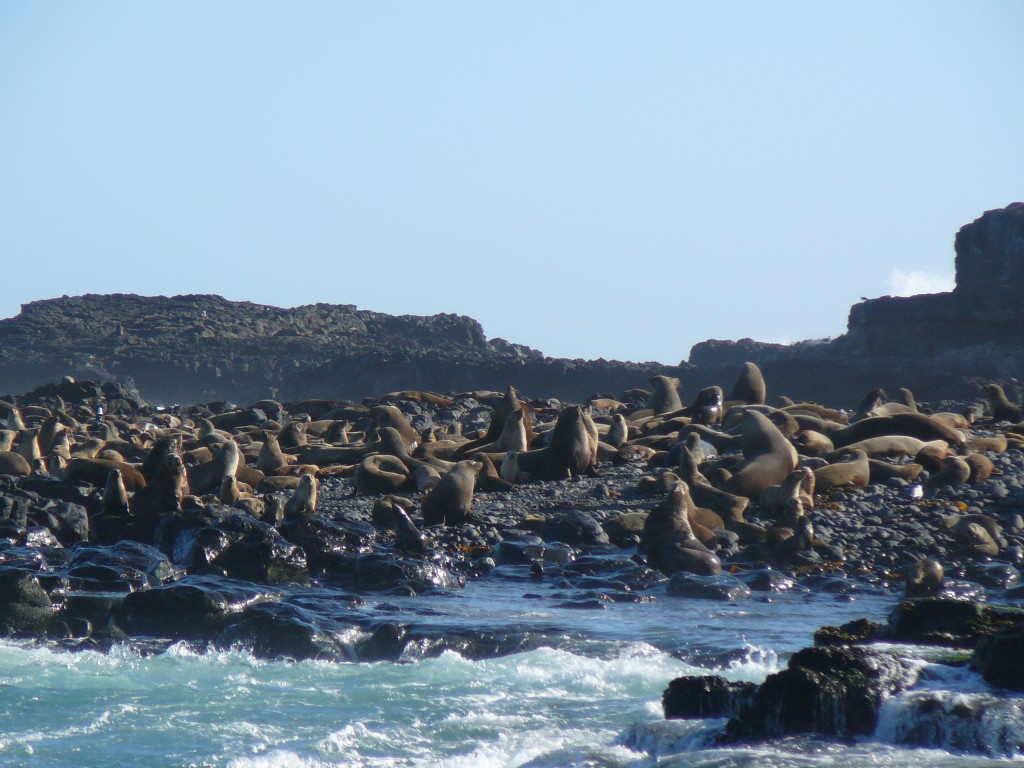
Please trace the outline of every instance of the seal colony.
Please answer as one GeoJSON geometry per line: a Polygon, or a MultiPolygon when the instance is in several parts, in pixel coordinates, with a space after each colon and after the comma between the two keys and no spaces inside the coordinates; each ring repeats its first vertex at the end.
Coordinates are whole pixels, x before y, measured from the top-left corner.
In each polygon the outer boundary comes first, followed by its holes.
{"type": "Polygon", "coordinates": [[[222,404],[109,413],[99,401],[19,397],[0,405],[0,574],[9,584],[0,594],[0,633],[78,648],[105,648],[125,642],[156,651],[179,639],[220,648],[241,643],[266,658],[400,659],[411,628],[363,604],[369,595],[426,595],[457,590],[473,577],[558,582],[568,603],[595,609],[612,602],[672,599],[672,595],[735,600],[759,591],[797,588],[853,595],[863,592],[1016,600],[1024,551],[1024,423],[1000,386],[987,386],[985,403],[919,403],[905,390],[894,404],[878,389],[852,410],[779,398],[767,405],[767,383],[755,364],[745,363],[734,380],[683,397],[674,378],[652,377],[653,390],[635,389],[574,404],[524,398],[514,389],[453,393],[395,392],[361,403],[321,400],[287,403],[263,400],[245,408],[222,404]],[[327,585],[348,595],[347,610],[302,598],[310,585],[327,585]]]}

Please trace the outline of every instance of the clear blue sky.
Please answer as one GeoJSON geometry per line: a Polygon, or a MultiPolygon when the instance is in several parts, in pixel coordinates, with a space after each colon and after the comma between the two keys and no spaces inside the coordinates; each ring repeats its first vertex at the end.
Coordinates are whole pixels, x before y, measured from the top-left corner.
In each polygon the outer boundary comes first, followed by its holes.
{"type": "Polygon", "coordinates": [[[677,362],[704,338],[804,339],[839,335],[858,297],[951,285],[954,231],[983,212],[1024,198],[1024,2],[530,2],[524,3],[0,2],[0,317],[13,316],[24,301],[85,292],[206,293],[282,306],[332,301],[395,314],[460,313],[479,319],[486,332],[557,356],[677,362]]]}

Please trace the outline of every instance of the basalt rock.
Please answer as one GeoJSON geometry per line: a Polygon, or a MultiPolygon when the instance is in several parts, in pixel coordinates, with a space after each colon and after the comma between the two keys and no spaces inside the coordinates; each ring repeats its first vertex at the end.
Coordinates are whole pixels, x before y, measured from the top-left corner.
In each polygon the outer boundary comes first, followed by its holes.
{"type": "Polygon", "coordinates": [[[787,669],[768,677],[753,695],[750,702],[726,726],[725,739],[729,741],[770,739],[788,735],[810,733],[845,738],[873,733],[877,723],[879,707],[889,696],[906,689],[916,682],[918,671],[913,663],[895,655],[863,647],[829,646],[803,649],[790,658],[787,669]]]}

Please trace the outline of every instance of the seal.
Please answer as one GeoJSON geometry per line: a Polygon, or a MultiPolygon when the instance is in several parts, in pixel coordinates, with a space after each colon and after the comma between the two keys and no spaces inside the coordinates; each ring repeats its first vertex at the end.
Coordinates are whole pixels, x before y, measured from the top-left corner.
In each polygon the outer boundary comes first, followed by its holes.
{"type": "Polygon", "coordinates": [[[129,500],[120,469],[115,468],[110,470],[104,488],[102,500],[102,510],[104,514],[122,517],[129,514],[129,500]]]}
{"type": "Polygon", "coordinates": [[[989,407],[994,421],[1007,421],[1015,424],[1021,420],[1021,408],[1009,401],[1002,386],[996,383],[987,383],[984,388],[989,400],[989,407]]]}
{"type": "Polygon", "coordinates": [[[554,427],[549,434],[548,443],[544,448],[518,453],[517,459],[520,474],[525,473],[536,479],[562,479],[576,475],[594,474],[593,464],[594,452],[591,435],[585,422],[582,408],[578,406],[568,406],[559,413],[554,427]]]}
{"type": "Polygon", "coordinates": [[[767,488],[761,495],[758,502],[758,507],[767,512],[773,512],[780,515],[784,512],[791,498],[796,498],[802,509],[811,510],[814,505],[813,498],[816,486],[815,474],[807,467],[800,467],[789,474],[781,484],[767,488]]]}
{"type": "Polygon", "coordinates": [[[24,430],[26,426],[22,418],[20,409],[15,405],[7,401],[0,400],[0,427],[9,430],[17,432],[24,430]]]}
{"type": "Polygon", "coordinates": [[[831,463],[814,471],[815,485],[816,490],[821,493],[840,487],[864,488],[870,483],[870,467],[867,454],[863,450],[855,449],[847,453],[843,460],[831,463]]]}
{"type": "Polygon", "coordinates": [[[407,449],[412,449],[418,444],[419,434],[401,411],[397,407],[389,405],[376,405],[371,408],[369,413],[373,426],[379,431],[386,427],[390,427],[398,431],[407,449]]]}
{"type": "Polygon", "coordinates": [[[264,439],[257,456],[257,468],[266,474],[270,474],[275,470],[288,465],[294,461],[294,456],[290,462],[288,456],[286,456],[281,449],[280,443],[276,435],[266,430],[263,435],[264,439]]]}
{"type": "Polygon", "coordinates": [[[618,448],[629,439],[629,431],[628,424],[624,416],[619,413],[615,413],[612,417],[611,424],[605,437],[605,441],[614,448],[618,448]]]}
{"type": "Polygon", "coordinates": [[[944,570],[941,564],[929,558],[920,558],[907,569],[905,585],[905,597],[910,598],[936,597],[942,591],[944,579],[944,570]]]}
{"type": "Polygon", "coordinates": [[[477,477],[482,467],[481,463],[471,460],[462,460],[446,473],[423,499],[422,510],[424,522],[427,526],[445,525],[461,525],[467,521],[470,514],[477,477]]]}
{"type": "Polygon", "coordinates": [[[14,440],[17,434],[14,430],[0,430],[0,452],[10,452],[14,444],[14,440]]]}
{"type": "Polygon", "coordinates": [[[395,535],[395,545],[398,550],[409,554],[426,557],[429,552],[426,537],[412,521],[407,511],[398,503],[392,503],[390,507],[395,535]]]}
{"type": "Polygon", "coordinates": [[[409,487],[409,471],[405,464],[397,457],[386,454],[373,454],[365,458],[357,464],[353,476],[353,483],[356,493],[364,495],[390,493],[409,487]]]}
{"type": "Polygon", "coordinates": [[[75,458],[68,462],[62,473],[61,479],[68,481],[80,481],[88,483],[97,488],[105,487],[110,470],[119,469],[122,474],[123,481],[128,491],[137,492],[144,488],[147,484],[144,477],[138,469],[126,463],[102,459],[75,458]]]}
{"type": "Polygon", "coordinates": [[[32,465],[22,456],[18,452],[4,451],[0,451],[0,475],[27,476],[32,472],[32,465]]]}
{"type": "Polygon", "coordinates": [[[310,517],[314,514],[317,502],[317,480],[311,475],[307,474],[300,477],[298,486],[284,506],[284,518],[289,519],[299,517],[310,517]]]}
{"type": "Polygon", "coordinates": [[[732,471],[732,475],[725,483],[722,490],[756,500],[768,487],[779,484],[797,467],[798,457],[795,448],[768,418],[755,410],[748,410],[743,416],[741,442],[743,461],[732,471]]]}
{"type": "Polygon", "coordinates": [[[958,456],[948,456],[942,460],[942,470],[930,476],[923,484],[925,489],[933,492],[939,488],[947,486],[966,484],[971,476],[971,466],[962,458],[958,456]]]}
{"type": "Polygon", "coordinates": [[[237,475],[240,463],[242,459],[237,443],[233,440],[228,440],[211,461],[189,467],[187,471],[188,482],[191,493],[198,494],[218,490],[222,484],[224,476],[228,474],[237,475]]]}
{"type": "Polygon", "coordinates": [[[900,413],[887,416],[867,417],[832,433],[830,436],[836,449],[870,438],[891,435],[903,435],[917,438],[924,441],[944,440],[951,445],[961,445],[964,441],[964,435],[943,422],[920,413],[900,413]]]}
{"type": "Polygon", "coordinates": [[[180,512],[186,484],[186,473],[181,458],[175,454],[168,454],[164,459],[154,477],[152,482],[134,493],[129,503],[130,512],[134,520],[129,529],[130,538],[149,544],[153,543],[155,532],[161,515],[174,512],[180,512]]]}
{"type": "Polygon", "coordinates": [[[726,400],[730,402],[743,403],[750,405],[766,403],[766,384],[760,368],[754,363],[748,361],[743,364],[739,375],[729,395],[726,400]]]}
{"type": "Polygon", "coordinates": [[[17,452],[21,455],[32,465],[42,456],[37,439],[38,432],[38,428],[24,430],[21,434],[18,443],[17,452]]]}
{"type": "Polygon", "coordinates": [[[649,565],[668,575],[681,571],[705,575],[721,574],[721,562],[718,557],[699,541],[695,535],[689,519],[687,499],[688,488],[682,480],[676,482],[664,500],[653,508],[645,520],[639,550],[645,554],[649,565]]]}
{"type": "Polygon", "coordinates": [[[678,389],[680,382],[678,378],[661,375],[654,375],[649,380],[654,389],[646,401],[644,409],[652,411],[654,415],[658,415],[679,410],[683,408],[678,389]]]}

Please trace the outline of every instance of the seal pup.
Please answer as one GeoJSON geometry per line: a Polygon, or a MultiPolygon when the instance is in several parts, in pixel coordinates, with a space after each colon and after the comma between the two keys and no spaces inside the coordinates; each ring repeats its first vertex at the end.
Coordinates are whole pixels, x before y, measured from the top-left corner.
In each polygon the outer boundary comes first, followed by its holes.
{"type": "Polygon", "coordinates": [[[129,515],[129,498],[123,480],[121,470],[113,467],[108,474],[102,498],[102,510],[104,514],[122,517],[129,515]]]}
{"type": "Polygon", "coordinates": [[[699,541],[695,535],[689,519],[687,499],[687,487],[684,481],[676,481],[666,498],[651,511],[645,520],[639,550],[645,554],[649,564],[667,575],[682,571],[705,575],[712,575],[722,572],[721,563],[718,557],[699,541]]]}
{"type": "Polygon", "coordinates": [[[308,474],[301,476],[298,485],[285,505],[283,512],[284,518],[310,517],[314,514],[317,502],[317,482],[314,476],[308,474]]]}
{"type": "Polygon", "coordinates": [[[629,431],[628,424],[624,416],[619,413],[612,414],[612,421],[605,438],[605,442],[614,447],[618,448],[629,439],[629,431]]]}
{"type": "Polygon", "coordinates": [[[395,535],[395,548],[405,553],[422,557],[426,557],[429,551],[426,537],[413,522],[408,513],[400,503],[391,503],[390,508],[395,535]]]}
{"type": "Polygon", "coordinates": [[[966,484],[971,476],[971,466],[962,458],[958,456],[948,456],[942,460],[942,469],[925,480],[923,484],[926,491],[936,492],[940,487],[966,484]]]}
{"type": "Polygon", "coordinates": [[[424,498],[422,504],[422,512],[425,525],[429,526],[444,525],[462,525],[469,518],[478,474],[483,466],[474,460],[461,460],[439,480],[433,488],[424,498]]]}

